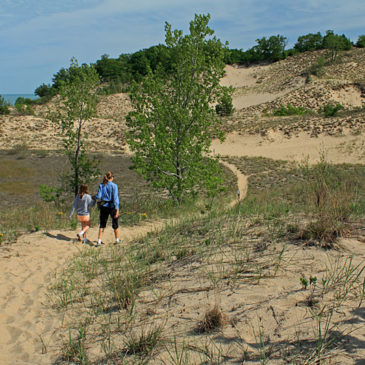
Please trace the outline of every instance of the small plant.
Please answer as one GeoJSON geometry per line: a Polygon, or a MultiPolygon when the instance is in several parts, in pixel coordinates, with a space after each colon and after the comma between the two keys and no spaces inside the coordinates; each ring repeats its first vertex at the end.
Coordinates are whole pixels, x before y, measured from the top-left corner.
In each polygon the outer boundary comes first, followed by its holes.
{"type": "Polygon", "coordinates": [[[18,97],[15,103],[15,107],[17,111],[20,115],[34,115],[34,110],[32,106],[33,101],[32,100],[28,98],[18,97]]]}
{"type": "Polygon", "coordinates": [[[149,356],[157,346],[161,343],[162,335],[162,326],[155,326],[157,327],[152,327],[148,329],[142,329],[141,333],[137,334],[133,333],[130,334],[125,342],[125,347],[123,351],[124,353],[132,355],[136,355],[140,356],[145,357],[149,356]]]}
{"type": "Polygon", "coordinates": [[[310,74],[315,76],[320,77],[324,74],[324,67],[326,63],[326,58],[322,57],[319,57],[317,61],[313,64],[310,66],[309,71],[310,74]]]}
{"type": "Polygon", "coordinates": [[[10,113],[9,105],[10,105],[0,94],[0,115],[6,115],[10,113]]]}
{"type": "Polygon", "coordinates": [[[327,162],[324,155],[321,155],[320,162],[314,166],[310,168],[306,164],[301,167],[305,180],[305,192],[307,203],[308,215],[310,219],[302,234],[302,238],[309,239],[319,240],[324,248],[329,248],[333,247],[334,242],[345,233],[348,225],[346,224],[351,216],[352,203],[354,200],[355,189],[354,188],[354,182],[344,175],[340,173],[335,167],[327,162]]]}
{"type": "Polygon", "coordinates": [[[304,277],[306,276],[302,276],[300,279],[300,283],[301,283],[303,289],[307,289],[309,284],[312,289],[313,292],[316,286],[317,281],[317,277],[315,275],[314,277],[312,276],[309,277],[309,281],[304,277]]]}
{"type": "Polygon", "coordinates": [[[62,193],[63,188],[57,188],[53,186],[49,186],[47,185],[41,184],[39,188],[40,190],[40,195],[42,200],[46,202],[53,202],[57,207],[60,206],[60,200],[62,193]]]}
{"type": "Polygon", "coordinates": [[[341,110],[345,108],[340,104],[332,105],[334,104],[328,104],[323,107],[323,112],[325,116],[326,117],[330,117],[337,116],[339,110],[341,110]]]}
{"type": "Polygon", "coordinates": [[[234,110],[232,102],[232,98],[230,94],[225,94],[220,100],[218,104],[217,104],[215,108],[216,112],[219,116],[228,116],[232,115],[234,110]]]}
{"type": "Polygon", "coordinates": [[[295,107],[290,104],[287,104],[287,106],[281,105],[281,107],[273,112],[273,115],[278,116],[300,115],[304,115],[310,113],[310,111],[309,110],[304,108],[305,107],[295,107]]]}
{"type": "Polygon", "coordinates": [[[308,281],[303,275],[300,279],[300,283],[301,283],[303,289],[307,289],[308,285],[308,281]]]}
{"type": "Polygon", "coordinates": [[[78,336],[76,340],[72,338],[71,332],[69,329],[69,339],[64,351],[63,359],[70,362],[75,362],[74,361],[78,364],[85,365],[89,363],[86,353],[85,343],[86,335],[84,328],[80,328],[79,331],[78,336]]]}
{"type": "Polygon", "coordinates": [[[220,329],[224,326],[226,322],[226,318],[220,308],[216,305],[211,309],[206,312],[203,319],[199,324],[196,330],[196,332],[200,333],[204,333],[220,329]]]}

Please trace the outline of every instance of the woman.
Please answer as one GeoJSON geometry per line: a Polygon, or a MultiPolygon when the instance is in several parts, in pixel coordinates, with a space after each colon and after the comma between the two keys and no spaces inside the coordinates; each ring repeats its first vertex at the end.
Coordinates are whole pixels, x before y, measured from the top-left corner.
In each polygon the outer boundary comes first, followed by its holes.
{"type": "Polygon", "coordinates": [[[89,229],[91,224],[89,208],[95,206],[95,199],[92,198],[89,193],[87,184],[81,184],[78,193],[75,198],[69,216],[70,219],[76,209],[77,213],[77,219],[81,222],[82,229],[77,235],[79,241],[87,242],[86,235],[87,230],[89,229]]]}
{"type": "Polygon", "coordinates": [[[100,219],[99,232],[97,246],[100,246],[102,243],[102,234],[104,231],[109,215],[112,220],[112,228],[114,229],[115,241],[117,243],[119,243],[119,226],[118,222],[119,214],[119,204],[118,187],[113,181],[114,177],[111,171],[108,171],[104,177],[103,182],[99,186],[98,192],[95,198],[100,200],[99,204],[100,210],[100,219]]]}

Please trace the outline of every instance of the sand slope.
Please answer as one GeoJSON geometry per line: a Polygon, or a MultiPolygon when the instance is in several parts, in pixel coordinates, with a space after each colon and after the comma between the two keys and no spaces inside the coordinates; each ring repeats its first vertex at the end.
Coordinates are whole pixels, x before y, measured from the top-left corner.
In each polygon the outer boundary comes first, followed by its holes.
{"type": "MultiPolygon", "coordinates": [[[[51,231],[24,235],[14,244],[0,250],[0,285],[1,289],[0,304],[0,365],[25,364],[51,364],[56,358],[62,344],[59,332],[63,325],[62,320],[62,314],[51,308],[47,296],[47,288],[54,275],[71,257],[86,246],[76,240],[76,231],[51,231]]],[[[123,244],[153,231],[161,229],[167,221],[147,222],[138,226],[120,228],[120,237],[123,244]]],[[[241,198],[244,198],[247,191],[247,180],[233,165],[223,163],[237,175],[241,198]]],[[[110,244],[114,242],[113,230],[108,226],[103,234],[103,241],[110,244]]],[[[89,230],[88,237],[91,241],[96,242],[98,229],[94,227],[89,230]]],[[[231,205],[237,203],[233,201],[231,205]]]]}
{"type": "MultiPolygon", "coordinates": [[[[57,356],[61,345],[58,331],[62,328],[62,314],[51,308],[47,296],[47,289],[55,273],[64,265],[66,261],[85,246],[76,240],[76,231],[51,231],[24,235],[14,244],[0,250],[0,285],[1,289],[0,302],[0,365],[25,364],[50,364],[57,356]]],[[[124,243],[163,226],[164,222],[146,222],[143,226],[123,227],[120,236],[124,243]]],[[[111,243],[114,241],[112,229],[108,226],[102,239],[107,243],[111,243]]],[[[96,241],[97,235],[97,228],[91,228],[89,235],[90,240],[96,241]]]]}

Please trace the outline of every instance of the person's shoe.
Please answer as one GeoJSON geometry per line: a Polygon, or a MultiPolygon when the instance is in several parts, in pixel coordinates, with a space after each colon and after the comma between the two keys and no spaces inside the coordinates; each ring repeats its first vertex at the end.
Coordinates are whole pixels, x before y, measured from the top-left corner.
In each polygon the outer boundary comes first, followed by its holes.
{"type": "Polygon", "coordinates": [[[96,244],[96,247],[99,247],[103,244],[102,241],[98,241],[96,244]]]}
{"type": "Polygon", "coordinates": [[[83,238],[83,241],[81,241],[85,244],[87,244],[89,242],[87,238],[83,238]]]}
{"type": "Polygon", "coordinates": [[[119,244],[121,242],[119,238],[118,238],[115,240],[115,244],[119,244]]]}
{"type": "Polygon", "coordinates": [[[81,232],[77,234],[78,240],[81,241],[84,239],[84,234],[85,233],[81,232]]]}

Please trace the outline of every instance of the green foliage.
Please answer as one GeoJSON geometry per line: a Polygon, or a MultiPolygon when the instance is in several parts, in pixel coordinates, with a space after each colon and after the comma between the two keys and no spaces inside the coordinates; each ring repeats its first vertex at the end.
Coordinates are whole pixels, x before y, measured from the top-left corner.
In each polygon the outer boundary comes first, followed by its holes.
{"type": "Polygon", "coordinates": [[[295,50],[285,51],[286,41],[287,41],[286,37],[279,35],[275,36],[272,36],[268,38],[264,37],[256,40],[257,45],[246,51],[244,51],[241,49],[225,49],[224,56],[224,62],[227,64],[244,64],[248,65],[257,63],[262,62],[275,62],[295,53],[295,50]]]}
{"type": "Polygon", "coordinates": [[[102,81],[106,82],[110,82],[112,81],[116,83],[126,83],[131,81],[131,77],[130,70],[128,63],[128,57],[120,57],[116,59],[112,59],[107,55],[103,55],[99,61],[98,59],[95,65],[95,68],[99,75],[102,81]]]}
{"type": "Polygon", "coordinates": [[[233,90],[231,89],[229,93],[225,93],[221,98],[215,108],[217,114],[221,116],[227,116],[232,115],[234,110],[232,102],[232,98],[231,94],[233,90]]]}
{"type": "Polygon", "coordinates": [[[328,30],[325,35],[323,39],[323,48],[324,48],[330,51],[329,56],[331,62],[335,61],[338,55],[339,51],[348,50],[352,49],[352,44],[351,42],[344,34],[340,35],[334,34],[333,30],[328,30]]]}
{"type": "Polygon", "coordinates": [[[325,117],[330,117],[337,116],[339,110],[341,110],[345,108],[340,104],[332,105],[334,104],[328,104],[323,107],[323,110],[325,117]]]}
{"type": "Polygon", "coordinates": [[[283,59],[285,56],[284,50],[287,42],[287,38],[281,35],[273,36],[269,38],[264,37],[256,40],[257,44],[254,49],[258,56],[259,60],[265,61],[269,61],[274,62],[283,59]]]}
{"type": "Polygon", "coordinates": [[[358,38],[356,45],[356,47],[363,48],[365,48],[365,35],[360,35],[358,38]]]}
{"type": "Polygon", "coordinates": [[[6,115],[10,113],[9,106],[10,104],[4,99],[2,95],[0,95],[0,115],[6,115]]]}
{"type": "Polygon", "coordinates": [[[273,115],[278,116],[298,115],[304,115],[310,113],[310,111],[309,110],[304,108],[305,107],[295,107],[290,104],[287,104],[287,106],[281,105],[280,109],[275,110],[273,114],[273,115]]]}
{"type": "Polygon", "coordinates": [[[323,37],[320,32],[314,34],[312,33],[306,34],[308,35],[299,36],[297,42],[294,46],[295,49],[300,52],[313,51],[318,50],[323,48],[323,37]]]}
{"type": "Polygon", "coordinates": [[[326,59],[323,57],[319,57],[316,61],[316,62],[311,65],[308,71],[308,74],[314,75],[319,77],[323,75],[324,73],[324,67],[326,63],[326,59]]]}
{"type": "Polygon", "coordinates": [[[19,97],[16,99],[15,106],[15,107],[18,113],[22,115],[34,115],[34,111],[32,106],[33,102],[33,100],[28,98],[19,97]]]}
{"type": "Polygon", "coordinates": [[[47,85],[43,83],[43,84],[36,88],[34,92],[35,95],[37,95],[41,98],[46,98],[51,97],[55,95],[55,90],[49,85],[47,85]]]}
{"type": "Polygon", "coordinates": [[[308,285],[308,281],[303,275],[300,279],[300,282],[303,288],[306,289],[307,289],[308,285]]]}
{"type": "Polygon", "coordinates": [[[303,237],[321,241],[324,247],[331,247],[338,237],[340,237],[346,229],[346,223],[349,219],[352,213],[352,208],[356,191],[356,182],[348,177],[338,173],[337,169],[326,161],[325,156],[321,155],[321,161],[311,168],[306,165],[302,166],[302,171],[306,180],[306,195],[308,200],[307,205],[311,219],[306,228],[303,237]]]}
{"type": "Polygon", "coordinates": [[[182,31],[172,29],[167,22],[165,26],[167,47],[174,56],[173,70],[170,74],[159,68],[154,72],[150,70],[141,85],[134,85],[131,95],[134,111],[130,112],[126,120],[129,130],[127,136],[130,147],[135,153],[133,160],[136,170],[152,183],[154,187],[167,189],[172,199],[179,203],[187,193],[194,194],[203,186],[211,186],[212,181],[217,181],[218,165],[217,160],[205,159],[203,155],[208,152],[212,137],[216,136],[222,139],[223,135],[218,127],[220,123],[211,105],[220,99],[228,89],[220,86],[219,81],[224,75],[223,51],[225,46],[215,37],[208,39],[214,32],[208,26],[210,15],[196,15],[194,20],[190,23],[190,34],[183,36],[182,31]]]}
{"type": "Polygon", "coordinates": [[[163,45],[159,45],[138,51],[130,55],[126,54],[122,54],[116,59],[109,58],[109,55],[104,55],[95,63],[95,68],[103,81],[108,82],[114,81],[115,83],[124,84],[129,83],[133,80],[137,81],[141,81],[143,77],[147,75],[149,68],[154,72],[157,68],[164,69],[166,73],[172,71],[172,54],[170,49],[163,45]]]}
{"type": "Polygon", "coordinates": [[[63,188],[57,188],[53,186],[50,186],[43,184],[39,187],[41,199],[46,202],[53,202],[56,206],[60,206],[61,201],[62,189],[63,188]]]}
{"type": "Polygon", "coordinates": [[[64,174],[64,178],[66,189],[77,194],[78,188],[81,182],[89,184],[98,173],[98,163],[96,158],[91,159],[87,155],[87,135],[84,130],[84,126],[96,115],[97,95],[97,88],[100,82],[99,77],[94,67],[84,64],[79,66],[76,59],[72,59],[71,64],[69,69],[63,72],[67,77],[59,81],[59,90],[61,101],[59,111],[50,115],[51,119],[55,122],[63,139],[63,148],[71,166],[72,171],[70,175],[64,174]]]}

